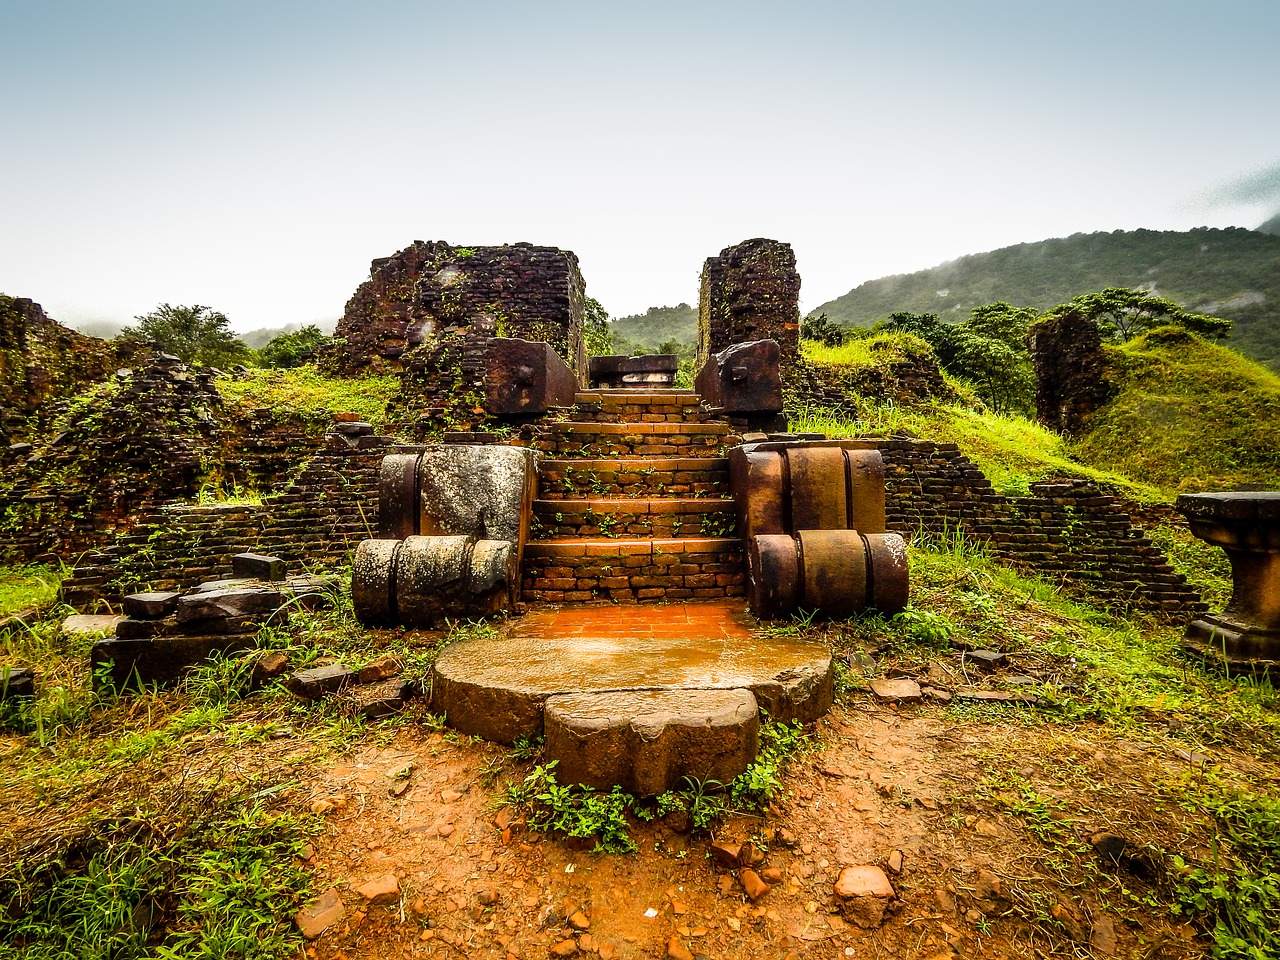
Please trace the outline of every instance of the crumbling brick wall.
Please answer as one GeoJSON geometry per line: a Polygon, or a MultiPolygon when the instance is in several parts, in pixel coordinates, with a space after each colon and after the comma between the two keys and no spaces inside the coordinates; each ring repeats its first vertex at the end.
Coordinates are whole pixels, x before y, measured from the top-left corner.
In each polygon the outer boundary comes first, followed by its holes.
{"type": "Polygon", "coordinates": [[[1196,592],[1134,523],[1124,504],[1089,481],[1072,479],[1033,483],[1029,497],[1006,497],[996,492],[981,471],[952,444],[897,438],[878,439],[886,468],[887,518],[889,528],[908,537],[918,532],[938,536],[961,534],[971,541],[985,546],[994,556],[1112,607],[1145,609],[1172,619],[1207,609],[1196,592]]]}
{"type": "Polygon", "coordinates": [[[580,377],[585,376],[586,360],[583,338],[584,284],[576,257],[571,251],[522,243],[499,246],[463,247],[441,242],[417,241],[397,254],[373,262],[370,278],[354,294],[335,333],[342,341],[326,361],[331,369],[344,373],[366,370],[404,370],[415,354],[429,353],[457,337],[510,337],[548,342],[580,377]]]}
{"type": "Polygon", "coordinates": [[[61,406],[56,435],[9,464],[0,480],[0,557],[31,559],[50,552],[67,559],[133,523],[136,517],[169,500],[197,494],[204,464],[211,458],[222,433],[216,417],[221,403],[210,368],[188,368],[176,359],[162,354],[148,359],[137,370],[120,370],[113,379],[61,406]]]}
{"type": "Polygon", "coordinates": [[[1077,311],[1069,311],[1039,322],[1032,327],[1027,340],[1036,380],[1036,410],[1039,421],[1052,429],[1074,436],[1081,434],[1090,415],[1114,394],[1114,387],[1107,374],[1107,364],[1097,323],[1077,311]]]}
{"type": "Polygon", "coordinates": [[[255,505],[207,505],[176,503],[162,506],[107,545],[84,556],[62,588],[65,601],[84,610],[102,600],[114,606],[126,594],[140,590],[189,588],[207,580],[230,576],[232,555],[246,550],[274,554],[286,559],[293,573],[330,569],[348,561],[358,542],[376,535],[379,467],[383,456],[394,448],[344,448],[335,445],[314,455],[285,489],[255,505]]]}
{"type": "Polygon", "coordinates": [[[800,280],[793,251],[789,244],[762,238],[756,238],[722,250],[719,256],[708,258],[702,271],[699,306],[699,341],[696,367],[701,367],[711,355],[733,344],[762,339],[773,339],[779,343],[783,368],[798,357],[800,280]]]}
{"type": "Polygon", "coordinates": [[[0,444],[6,445],[27,440],[33,431],[47,426],[52,404],[105,377],[126,359],[130,348],[80,334],[55,322],[45,314],[41,305],[28,299],[0,295],[0,444]]]}

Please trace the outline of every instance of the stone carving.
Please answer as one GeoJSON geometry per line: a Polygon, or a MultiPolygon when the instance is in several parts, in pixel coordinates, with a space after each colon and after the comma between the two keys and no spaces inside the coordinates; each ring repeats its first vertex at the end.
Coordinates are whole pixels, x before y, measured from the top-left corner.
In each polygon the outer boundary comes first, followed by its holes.
{"type": "Polygon", "coordinates": [[[489,414],[502,417],[545,414],[551,406],[571,406],[579,386],[572,370],[548,343],[510,338],[494,338],[486,344],[484,384],[484,407],[489,414]]]}
{"type": "Polygon", "coordinates": [[[728,414],[754,415],[760,419],[769,419],[783,409],[782,385],[779,364],[781,352],[779,344],[773,340],[757,340],[732,345],[710,356],[695,377],[695,388],[707,404],[728,414]]]}
{"type": "Polygon", "coordinates": [[[485,616],[514,604],[519,588],[523,545],[527,540],[536,480],[536,454],[530,449],[496,445],[443,444],[416,453],[391,455],[383,459],[379,488],[379,539],[366,540],[358,546],[352,568],[352,600],[358,618],[366,625],[431,627],[446,617],[485,616]]]}
{"type": "Polygon", "coordinates": [[[1256,673],[1280,676],[1280,491],[1186,494],[1179,496],[1174,506],[1188,518],[1192,534],[1226,551],[1232,567],[1233,590],[1231,600],[1222,614],[1204,614],[1188,625],[1184,643],[1189,652],[1209,662],[1223,664],[1231,673],[1256,673]]]}

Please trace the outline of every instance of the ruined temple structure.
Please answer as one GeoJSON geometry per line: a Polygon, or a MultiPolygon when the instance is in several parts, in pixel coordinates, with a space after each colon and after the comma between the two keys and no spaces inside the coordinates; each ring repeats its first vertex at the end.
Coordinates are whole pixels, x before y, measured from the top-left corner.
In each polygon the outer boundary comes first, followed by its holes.
{"type": "Polygon", "coordinates": [[[725,249],[707,260],[702,271],[699,304],[699,340],[697,366],[704,366],[711,355],[731,346],[749,341],[772,340],[779,345],[781,363],[789,363],[798,357],[800,277],[796,270],[795,255],[790,245],[769,239],[755,238],[725,249]]]}
{"type": "MultiPolygon", "coordinates": [[[[102,379],[126,358],[121,352],[131,349],[80,334],[57,323],[46,315],[41,305],[28,299],[0,295],[0,446],[25,443],[33,420],[43,416],[46,423],[52,415],[55,402],[70,396],[87,385],[102,379]]],[[[16,454],[26,451],[25,445],[16,454]]]]}
{"type": "MultiPolygon", "coordinates": [[[[586,783],[657,793],[688,777],[729,781],[756,755],[760,707],[779,719],[813,720],[830,708],[835,677],[828,648],[761,635],[745,608],[765,619],[804,609],[839,618],[870,607],[892,615],[909,601],[906,537],[962,531],[994,554],[1104,602],[1180,619],[1206,608],[1115,499],[1082,480],[1035,484],[1027,497],[1002,497],[956,446],[901,437],[838,441],[787,434],[783,407],[797,399],[826,404],[848,386],[819,376],[799,355],[799,278],[789,245],[755,238],[708,258],[703,272],[695,390],[670,386],[671,358],[611,358],[591,371],[583,353],[583,282],[573,253],[529,244],[472,248],[420,241],[380,261],[349,303],[326,365],[332,373],[394,372],[400,384],[384,418],[385,432],[338,410],[323,436],[296,436],[265,409],[234,414],[264,436],[230,457],[226,437],[244,436],[244,423],[228,429],[211,376],[160,355],[117,373],[63,418],[66,429],[7,464],[0,493],[21,556],[88,548],[63,590],[81,608],[157,590],[183,597],[235,574],[229,559],[250,550],[318,570],[354,559],[353,602],[365,624],[423,627],[506,611],[525,615],[505,636],[455,643],[436,660],[429,697],[458,730],[504,742],[543,734],[562,775],[586,783]],[[202,468],[213,461],[230,477],[265,477],[271,488],[257,504],[193,503],[202,468]],[[571,613],[591,600],[616,602],[617,635],[571,613]],[[668,633],[637,635],[657,621],[676,624],[668,633]],[[638,605],[670,603],[659,619],[638,605]]],[[[947,389],[918,357],[904,356],[897,368],[914,396],[947,389]]],[[[1070,338],[1039,330],[1042,353],[1070,338]]],[[[128,630],[158,631],[168,612],[128,630]]],[[[1085,350],[1074,377],[1095,377],[1085,350]]]]}
{"type": "Polygon", "coordinates": [[[1108,377],[1100,332],[1095,322],[1077,311],[1069,311],[1040,321],[1028,332],[1027,343],[1035,374],[1037,418],[1047,427],[1076,437],[1082,432],[1088,417],[1113,395],[1114,388],[1108,377]]]}
{"type": "Polygon", "coordinates": [[[454,246],[442,241],[417,241],[394,255],[372,261],[369,280],[362,284],[348,303],[335,333],[342,342],[328,362],[339,372],[404,370],[413,352],[436,349],[443,338],[464,336],[513,338],[547,343],[580,377],[585,377],[586,359],[582,336],[584,284],[576,256],[572,252],[525,243],[476,247],[454,246]]]}

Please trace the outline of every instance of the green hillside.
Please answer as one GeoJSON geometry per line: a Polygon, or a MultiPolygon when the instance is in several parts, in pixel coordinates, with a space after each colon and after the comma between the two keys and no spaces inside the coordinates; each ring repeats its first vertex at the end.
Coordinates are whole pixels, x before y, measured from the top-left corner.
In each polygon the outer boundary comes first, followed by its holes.
{"type": "Polygon", "coordinates": [[[869,281],[814,310],[841,324],[866,326],[897,311],[938,313],[944,320],[965,320],[972,307],[1000,300],[1045,309],[1081,294],[1111,286],[1150,289],[1195,311],[1229,318],[1236,324],[1228,345],[1280,372],[1280,236],[1239,228],[1200,228],[1186,232],[1138,230],[1093,233],[1023,244],[960,258],[926,270],[869,281]]]}
{"type": "Polygon", "coordinates": [[[688,345],[694,344],[697,339],[698,309],[686,303],[681,303],[675,306],[650,307],[645,313],[614,319],[610,326],[618,352],[639,353],[657,353],[662,344],[675,341],[688,345]]]}
{"type": "Polygon", "coordinates": [[[1079,459],[1099,469],[1119,471],[1177,491],[1225,489],[1244,483],[1274,488],[1280,480],[1280,377],[1231,351],[1178,328],[1163,327],[1123,345],[1106,348],[1111,376],[1118,388],[1117,395],[1091,417],[1088,433],[1075,443],[1079,459]]]}

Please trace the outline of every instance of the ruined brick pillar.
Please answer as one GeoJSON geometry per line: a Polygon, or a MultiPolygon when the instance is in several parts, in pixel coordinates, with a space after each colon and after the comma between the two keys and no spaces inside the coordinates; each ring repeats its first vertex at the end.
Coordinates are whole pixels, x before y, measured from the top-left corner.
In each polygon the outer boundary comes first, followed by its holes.
{"type": "Polygon", "coordinates": [[[362,370],[403,370],[406,353],[432,349],[435,343],[450,338],[508,337],[547,342],[581,379],[585,377],[586,361],[583,339],[584,284],[576,256],[569,251],[523,243],[488,247],[453,246],[447,243],[418,241],[390,257],[373,260],[370,277],[351,298],[335,335],[342,340],[330,365],[343,372],[362,370]]]}
{"type": "Polygon", "coordinates": [[[719,256],[708,258],[702,272],[699,308],[699,346],[696,367],[702,367],[710,356],[734,344],[756,340],[773,339],[781,346],[781,363],[785,365],[797,358],[800,320],[798,303],[800,284],[794,253],[790,245],[770,239],[756,238],[722,250],[719,256]]]}
{"type": "Polygon", "coordinates": [[[1112,396],[1114,388],[1107,375],[1106,360],[1097,323],[1077,311],[1070,310],[1038,322],[1028,334],[1027,341],[1036,379],[1036,416],[1044,425],[1069,435],[1079,435],[1089,416],[1112,396]]]}

